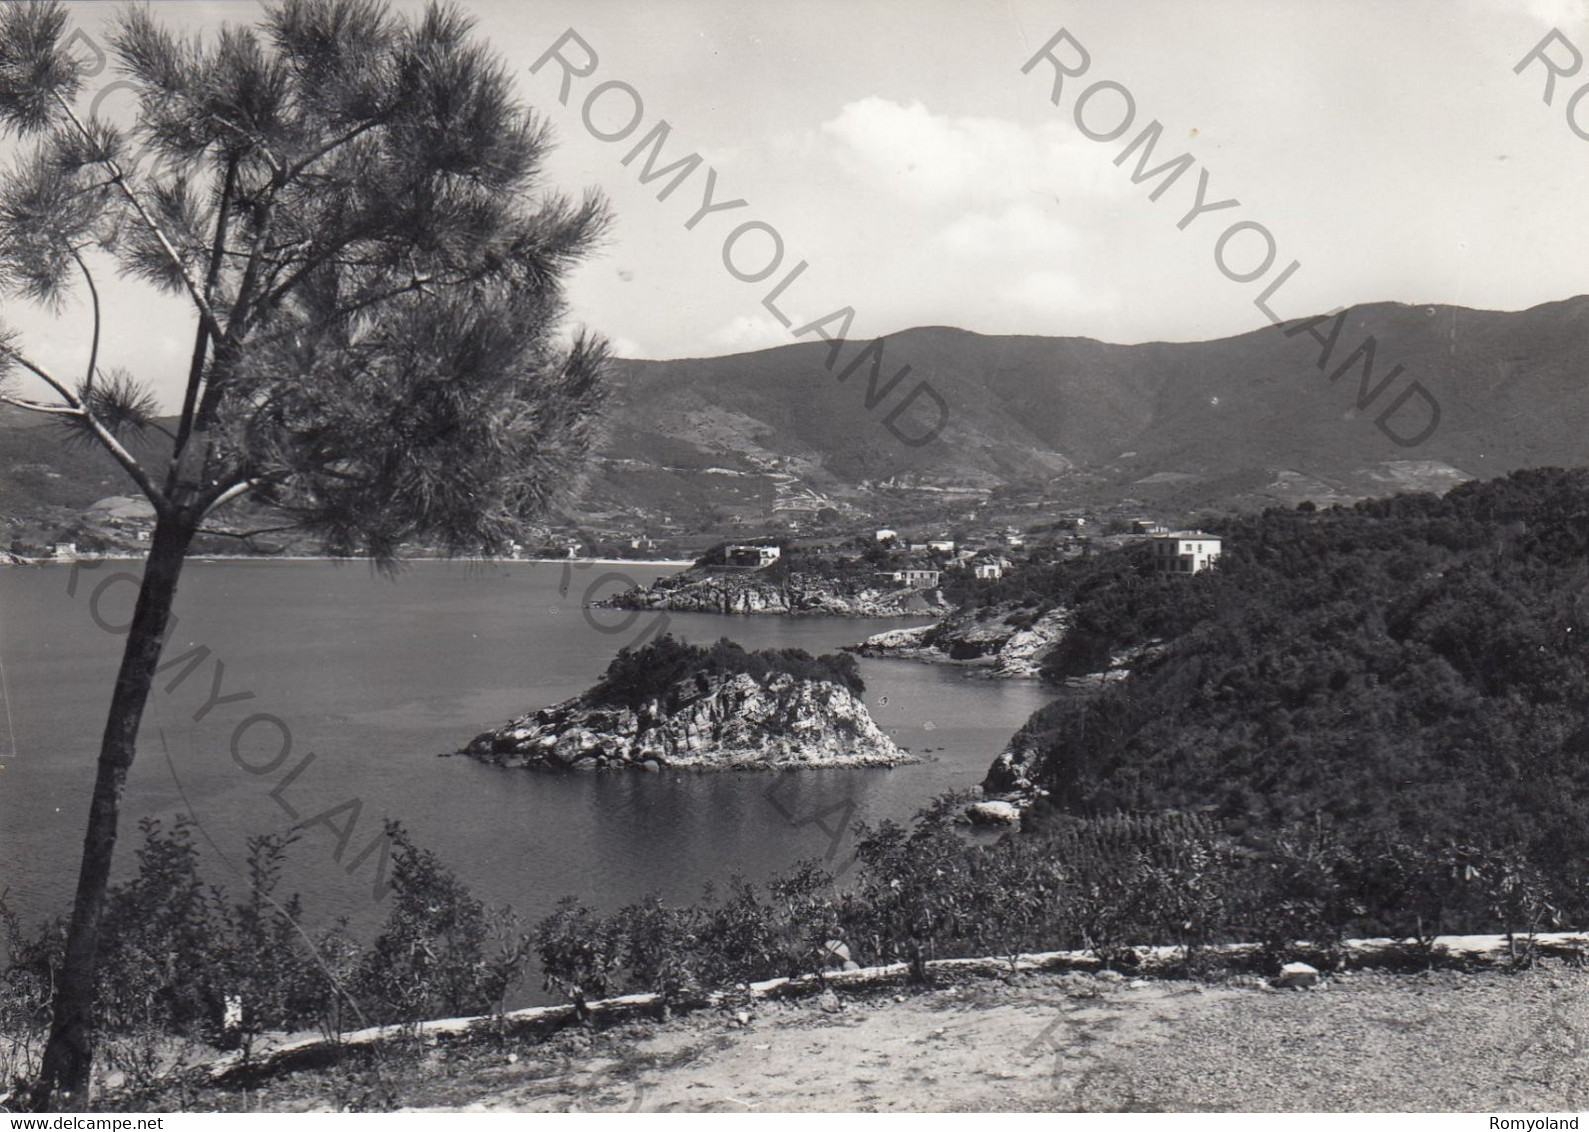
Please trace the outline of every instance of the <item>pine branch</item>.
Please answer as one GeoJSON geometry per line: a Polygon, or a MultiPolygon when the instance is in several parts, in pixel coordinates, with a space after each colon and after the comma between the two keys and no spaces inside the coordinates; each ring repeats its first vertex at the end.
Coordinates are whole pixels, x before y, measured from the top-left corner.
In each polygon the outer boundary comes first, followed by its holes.
{"type": "MultiPolygon", "coordinates": [[[[171,501],[155,485],[141,465],[68,387],[35,362],[13,348],[6,351],[9,357],[50,386],[62,399],[73,416],[79,419],[98,441],[124,469],[154,506],[158,514],[165,517],[171,510],[171,501]]],[[[45,407],[34,411],[52,411],[45,407]]]]}
{"type": "MultiPolygon", "coordinates": [[[[108,155],[103,155],[100,163],[105,165],[113,182],[130,203],[146,227],[159,243],[183,281],[203,320],[211,327],[211,333],[219,337],[221,332],[220,324],[197,282],[193,279],[176,248],[128,183],[120,164],[108,155]]],[[[92,134],[66,99],[58,92],[53,92],[56,101],[75,128],[86,139],[92,141],[92,134]]]]}
{"type": "Polygon", "coordinates": [[[215,491],[209,500],[201,500],[199,509],[202,516],[207,517],[233,501],[264,485],[271,477],[252,477],[242,481],[232,483],[215,491]]]}
{"type": "Polygon", "coordinates": [[[93,317],[93,326],[90,353],[83,383],[84,390],[91,390],[96,371],[101,332],[101,311],[98,291],[91,274],[77,247],[71,247],[69,252],[81,271],[90,293],[93,317]]]}
{"type": "MultiPolygon", "coordinates": [[[[182,457],[192,428],[199,390],[203,383],[204,362],[212,340],[208,325],[202,321],[195,333],[195,340],[177,434],[175,438],[168,477],[168,490],[174,488],[182,457]]],[[[212,300],[227,249],[225,245],[229,224],[229,212],[236,185],[238,159],[232,156],[228,162],[221,195],[217,209],[216,227],[204,291],[206,301],[212,300]]]]}
{"type": "Polygon", "coordinates": [[[357,138],[369,130],[384,123],[384,116],[372,117],[302,159],[288,169],[284,179],[288,181],[294,180],[316,162],[357,138]]]}
{"type": "Polygon", "coordinates": [[[197,527],[195,533],[214,536],[231,538],[246,542],[267,534],[287,532],[298,529],[295,524],[288,524],[271,527],[259,528],[250,531],[238,532],[203,526],[197,527]]]}
{"type": "Polygon", "coordinates": [[[275,203],[273,194],[258,206],[255,232],[242,279],[235,296],[232,313],[225,334],[227,341],[235,343],[241,341],[242,332],[246,331],[249,321],[247,316],[249,307],[254,301],[252,293],[257,285],[264,249],[271,232],[275,203]]]}
{"type": "Polygon", "coordinates": [[[68,405],[49,405],[5,394],[0,394],[0,402],[25,410],[47,414],[64,415],[81,415],[81,410],[68,405]]]}

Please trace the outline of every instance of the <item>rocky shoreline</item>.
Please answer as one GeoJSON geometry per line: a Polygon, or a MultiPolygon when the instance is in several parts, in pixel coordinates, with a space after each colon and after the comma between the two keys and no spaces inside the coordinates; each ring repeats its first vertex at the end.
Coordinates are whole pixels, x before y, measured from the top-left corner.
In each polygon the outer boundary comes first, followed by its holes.
{"type": "Polygon", "coordinates": [[[981,670],[990,677],[1016,679],[1040,678],[1042,663],[1050,649],[1062,638],[1069,621],[1069,611],[1060,607],[1034,617],[1029,609],[1006,604],[954,612],[933,625],[879,633],[846,650],[866,657],[915,660],[926,663],[954,665],[981,670]]]}
{"type": "Polygon", "coordinates": [[[937,590],[889,588],[867,580],[836,579],[798,572],[780,578],[760,572],[716,570],[697,568],[659,579],[649,587],[635,587],[600,603],[615,608],[754,615],[819,615],[867,618],[941,615],[951,609],[937,590]]]}
{"type": "Polygon", "coordinates": [[[505,767],[548,769],[728,770],[839,767],[889,767],[919,761],[880,730],[861,700],[840,684],[779,674],[763,683],[742,672],[728,677],[682,682],[674,688],[677,701],[669,706],[659,697],[635,707],[594,704],[582,696],[519,717],[472,740],[460,754],[505,767]]]}

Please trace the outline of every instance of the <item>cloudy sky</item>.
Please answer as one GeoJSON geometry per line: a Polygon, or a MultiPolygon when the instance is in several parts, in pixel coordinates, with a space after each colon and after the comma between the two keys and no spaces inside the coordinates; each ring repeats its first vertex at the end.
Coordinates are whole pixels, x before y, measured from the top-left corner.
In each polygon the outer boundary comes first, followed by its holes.
{"type": "MultiPolygon", "coordinates": [[[[609,245],[570,280],[574,318],[607,334],[626,356],[677,357],[728,353],[792,342],[801,326],[850,306],[853,338],[942,323],[982,332],[1086,336],[1116,342],[1211,339],[1266,325],[1253,300],[1294,261],[1300,263],[1269,302],[1284,320],[1375,299],[1515,310],[1589,291],[1589,143],[1570,130],[1565,105],[1589,73],[1558,81],[1553,106],[1543,104],[1544,67],[1512,70],[1552,27],[1589,53],[1589,10],[1583,0],[1261,0],[1023,3],[875,0],[832,2],[475,0],[467,5],[560,139],[548,175],[561,188],[600,187],[617,217],[609,245]],[[672,126],[659,165],[696,152],[703,161],[662,201],[667,177],[640,184],[642,160],[622,161],[660,119],[672,126]],[[1152,200],[1163,178],[1133,184],[1136,157],[1114,161],[1152,120],[1162,123],[1153,165],[1187,152],[1196,163],[1152,200]],[[1091,57],[1052,105],[1053,64],[1021,68],[1062,27],[1091,57]],[[571,77],[568,105],[559,104],[562,64],[533,65],[570,28],[597,54],[589,77],[571,77]],[[729,259],[747,277],[777,265],[759,282],[736,280],[724,262],[725,236],[750,221],[729,259]],[[712,201],[744,200],[685,225],[701,206],[709,168],[717,175],[712,201]],[[1206,176],[1205,202],[1237,201],[1180,225],[1206,176]],[[774,301],[786,328],[762,300],[801,260],[808,264],[774,301]],[[1078,125],[1076,98],[1097,80],[1111,81],[1091,94],[1078,125]],[[1214,255],[1221,235],[1230,233],[1222,272],[1214,255]],[[585,109],[586,95],[609,79],[611,85],[585,109]]],[[[180,307],[121,282],[106,288],[109,355],[173,396],[185,367],[190,320],[180,307]]],[[[28,331],[30,348],[67,369],[87,345],[83,308],[68,306],[56,321],[5,302],[5,320],[28,331]]],[[[153,4],[170,21],[195,29],[251,18],[251,0],[153,4]]],[[[73,14],[91,34],[112,7],[80,3],[73,14]]],[[[568,42],[561,54],[586,70],[584,48],[568,42]]],[[[1571,70],[1571,52],[1557,44],[1549,53],[1571,70]]],[[[1589,96],[1576,109],[1589,133],[1589,96]]],[[[1079,68],[1074,47],[1054,51],[1079,68]]]]}

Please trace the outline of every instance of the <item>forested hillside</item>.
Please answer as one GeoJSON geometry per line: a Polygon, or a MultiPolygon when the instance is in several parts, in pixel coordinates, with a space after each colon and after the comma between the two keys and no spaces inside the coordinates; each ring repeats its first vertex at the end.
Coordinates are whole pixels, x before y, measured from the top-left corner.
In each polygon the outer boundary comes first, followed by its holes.
{"type": "Polygon", "coordinates": [[[1066,696],[1034,715],[1015,741],[1030,757],[1029,773],[1062,811],[1091,815],[1171,809],[1206,812],[1231,833],[1257,843],[1288,822],[1322,823],[1357,842],[1410,838],[1516,845],[1557,880],[1577,885],[1589,850],[1589,570],[1589,471],[1540,469],[1456,488],[1443,497],[1412,495],[1328,510],[1277,510],[1225,522],[1225,555],[1215,571],[1189,576],[1152,576],[1140,547],[1123,553],[1117,570],[1090,569],[1067,596],[1075,604],[1072,632],[1047,660],[1051,677],[1083,672],[1133,646],[1156,643],[1128,678],[1088,696],[1066,696]]]}

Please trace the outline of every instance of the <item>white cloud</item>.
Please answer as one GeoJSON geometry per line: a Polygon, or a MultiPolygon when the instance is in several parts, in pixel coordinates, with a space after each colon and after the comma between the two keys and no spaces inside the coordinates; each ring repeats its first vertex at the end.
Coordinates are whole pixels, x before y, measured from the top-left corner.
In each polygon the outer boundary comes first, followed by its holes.
{"type": "MultiPolygon", "coordinates": [[[[740,315],[708,335],[708,341],[714,345],[737,351],[749,351],[789,344],[795,340],[789,329],[769,317],[740,315]]],[[[801,315],[785,312],[792,319],[792,325],[799,326],[806,321],[801,315]]]]}
{"type": "Polygon", "coordinates": [[[609,339],[609,348],[612,355],[622,358],[644,358],[646,354],[644,349],[638,342],[621,335],[612,335],[609,339]]]}
{"type": "Polygon", "coordinates": [[[1526,7],[1535,18],[1548,27],[1557,28],[1570,35],[1582,30],[1589,21],[1589,0],[1528,0],[1526,7]]]}
{"type": "Polygon", "coordinates": [[[1058,121],[1033,127],[1001,119],[933,114],[918,100],[905,105],[873,96],[847,104],[820,129],[838,142],[837,160],[853,175],[918,202],[929,204],[957,200],[1019,199],[1034,191],[1058,196],[1118,192],[1120,178],[1108,163],[1119,147],[1089,141],[1058,121]]]}
{"type": "Polygon", "coordinates": [[[1061,271],[1050,269],[1030,271],[1016,282],[999,289],[996,296],[1005,302],[1039,311],[1057,314],[1112,311],[1120,308],[1119,296],[1110,289],[1086,290],[1075,278],[1061,271]]]}
{"type": "Polygon", "coordinates": [[[1072,250],[1078,237],[1075,229],[1055,215],[1026,202],[1015,202],[997,216],[976,212],[963,215],[938,234],[940,241],[950,253],[966,257],[981,256],[1008,258],[1025,254],[1048,255],[1072,250]]]}

